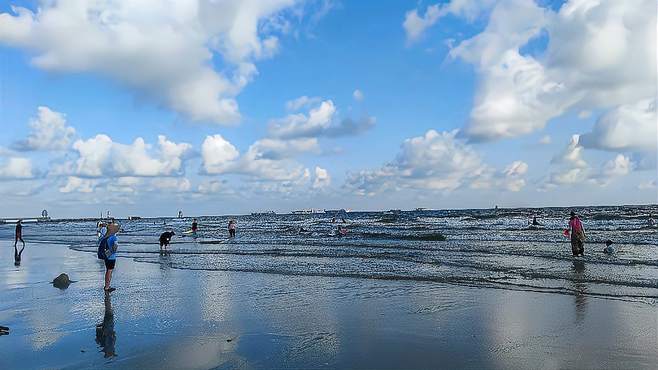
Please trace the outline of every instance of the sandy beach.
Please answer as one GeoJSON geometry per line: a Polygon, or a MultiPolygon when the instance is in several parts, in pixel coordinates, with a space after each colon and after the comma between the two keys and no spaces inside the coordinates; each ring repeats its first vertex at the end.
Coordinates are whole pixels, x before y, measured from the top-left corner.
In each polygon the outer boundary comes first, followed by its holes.
{"type": "Polygon", "coordinates": [[[0,242],[0,325],[11,327],[9,335],[0,337],[0,367],[5,369],[82,368],[185,368],[189,369],[342,368],[398,369],[427,368],[555,369],[568,368],[651,369],[658,363],[658,317],[655,305],[577,295],[555,294],[460,286],[447,284],[313,276],[290,276],[263,273],[185,270],[168,268],[165,255],[161,264],[135,262],[130,258],[119,258],[114,283],[117,289],[107,300],[101,289],[103,267],[93,254],[71,250],[65,245],[30,243],[24,253],[21,267],[13,267],[13,243],[0,242]],[[55,289],[49,281],[64,271],[75,281],[67,290],[55,289]]]}

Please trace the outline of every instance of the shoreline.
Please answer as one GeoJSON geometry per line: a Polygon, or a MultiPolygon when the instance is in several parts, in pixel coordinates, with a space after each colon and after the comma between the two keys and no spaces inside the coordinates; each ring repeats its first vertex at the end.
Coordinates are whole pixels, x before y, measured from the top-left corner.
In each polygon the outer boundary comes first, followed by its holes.
{"type": "MultiPolygon", "coordinates": [[[[0,337],[0,364],[7,368],[39,368],[46,367],[79,368],[270,368],[275,367],[312,368],[420,368],[437,367],[482,368],[651,368],[658,360],[655,344],[658,336],[658,324],[654,306],[638,302],[615,301],[587,296],[573,296],[434,283],[317,276],[291,276],[242,272],[187,270],[168,267],[165,255],[161,264],[141,263],[125,257],[118,259],[114,284],[118,289],[110,295],[116,356],[105,358],[104,348],[96,342],[96,326],[105,322],[106,303],[101,290],[103,267],[92,253],[82,253],[61,244],[26,246],[21,267],[0,265],[0,296],[0,325],[10,326],[10,335],[0,337]],[[47,282],[61,272],[67,272],[75,283],[62,292],[47,282]]],[[[10,262],[14,243],[0,242],[0,261],[10,262]]]]}

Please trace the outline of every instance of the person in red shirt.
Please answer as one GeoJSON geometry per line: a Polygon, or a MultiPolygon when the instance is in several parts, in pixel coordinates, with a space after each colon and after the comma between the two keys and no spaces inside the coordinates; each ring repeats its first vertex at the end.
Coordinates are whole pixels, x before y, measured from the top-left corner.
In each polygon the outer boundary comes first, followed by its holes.
{"type": "Polygon", "coordinates": [[[573,211],[570,213],[569,229],[571,237],[571,243],[573,256],[583,256],[584,250],[585,233],[583,225],[581,221],[573,211]]]}

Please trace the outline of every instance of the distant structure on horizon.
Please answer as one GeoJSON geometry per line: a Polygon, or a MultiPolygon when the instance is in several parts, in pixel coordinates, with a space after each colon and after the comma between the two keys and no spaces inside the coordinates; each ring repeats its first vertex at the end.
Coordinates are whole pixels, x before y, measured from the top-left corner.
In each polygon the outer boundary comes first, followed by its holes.
{"type": "Polygon", "coordinates": [[[308,209],[294,210],[290,213],[293,214],[322,214],[326,212],[324,209],[315,209],[312,208],[308,209]]]}

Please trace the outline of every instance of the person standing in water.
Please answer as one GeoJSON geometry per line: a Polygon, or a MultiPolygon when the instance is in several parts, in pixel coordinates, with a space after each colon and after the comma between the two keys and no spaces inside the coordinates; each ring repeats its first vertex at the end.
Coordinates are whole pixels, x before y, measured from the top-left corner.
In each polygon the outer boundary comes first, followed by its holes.
{"type": "Polygon", "coordinates": [[[231,238],[235,237],[236,233],[236,221],[232,219],[231,219],[228,224],[229,237],[231,238]]]}
{"type": "Polygon", "coordinates": [[[116,262],[116,254],[118,247],[118,239],[116,235],[119,230],[119,225],[114,223],[107,224],[107,234],[100,240],[98,251],[98,257],[104,260],[106,270],[104,280],[104,292],[109,293],[115,290],[115,288],[111,287],[111,281],[116,262]]]}
{"type": "Polygon", "coordinates": [[[194,233],[196,233],[198,229],[198,225],[197,220],[198,219],[194,218],[191,226],[191,231],[194,233]]]}
{"type": "Polygon", "coordinates": [[[652,214],[650,214],[649,217],[648,222],[648,226],[651,227],[655,227],[656,225],[656,223],[654,219],[652,214]]]}
{"type": "Polygon", "coordinates": [[[22,221],[23,220],[19,219],[16,224],[15,233],[15,242],[14,246],[16,249],[17,242],[20,240],[22,242],[23,248],[25,247],[25,243],[22,237],[22,221]]]}
{"type": "Polygon", "coordinates": [[[573,256],[583,256],[584,250],[585,231],[581,221],[573,211],[570,214],[570,220],[568,225],[570,233],[572,250],[573,256]]]}

